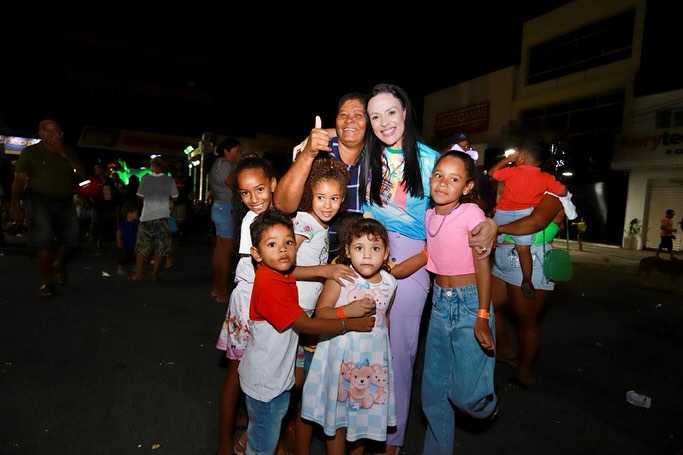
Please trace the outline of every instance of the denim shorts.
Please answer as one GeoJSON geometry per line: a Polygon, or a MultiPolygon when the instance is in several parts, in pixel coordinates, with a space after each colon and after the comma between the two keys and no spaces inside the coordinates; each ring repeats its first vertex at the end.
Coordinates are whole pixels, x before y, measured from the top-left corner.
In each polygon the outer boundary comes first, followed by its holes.
{"type": "MultiPolygon", "coordinates": [[[[508,243],[498,244],[495,250],[493,257],[491,273],[507,283],[517,286],[521,286],[522,278],[522,274],[518,256],[514,244],[508,243]]],[[[543,273],[543,244],[536,244],[531,245],[532,263],[532,282],[535,289],[547,290],[552,291],[556,285],[551,281],[547,280],[543,273]]],[[[545,245],[546,250],[552,249],[549,243],[545,245]]]]}
{"type": "Polygon", "coordinates": [[[214,202],[211,211],[211,218],[215,225],[216,231],[216,236],[223,238],[233,239],[234,237],[235,229],[234,220],[232,212],[232,203],[214,202]]]}
{"type": "Polygon", "coordinates": [[[55,238],[59,245],[64,245],[76,249],[79,245],[79,224],[72,197],[58,198],[44,195],[31,191],[27,208],[28,230],[28,244],[34,248],[51,248],[55,246],[55,238]]]}
{"type": "MultiPolygon", "coordinates": [[[[518,220],[531,214],[533,210],[533,207],[530,208],[517,210],[496,210],[494,217],[494,221],[500,226],[518,220]]],[[[535,233],[527,235],[510,235],[517,245],[530,245],[534,242],[535,233]]],[[[502,243],[506,234],[501,234],[498,239],[498,243],[502,243]]]]}

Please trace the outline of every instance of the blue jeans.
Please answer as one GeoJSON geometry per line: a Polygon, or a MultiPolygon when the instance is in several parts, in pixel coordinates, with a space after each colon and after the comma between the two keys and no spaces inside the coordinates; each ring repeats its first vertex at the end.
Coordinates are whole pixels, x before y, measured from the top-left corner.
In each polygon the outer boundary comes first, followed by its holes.
{"type": "MultiPolygon", "coordinates": [[[[494,378],[495,356],[492,351],[485,351],[479,344],[474,334],[474,327],[479,306],[477,286],[473,284],[457,288],[442,288],[434,283],[431,313],[426,341],[422,387],[422,405],[428,424],[422,454],[453,454],[455,419],[453,405],[466,414],[478,419],[489,417],[494,411],[498,401],[494,388],[494,378]]],[[[493,308],[491,305],[489,325],[492,334],[495,338],[495,325],[493,308]]]]}
{"type": "Polygon", "coordinates": [[[249,422],[247,432],[248,440],[246,454],[250,455],[273,454],[276,449],[280,434],[282,421],[285,416],[289,406],[291,392],[287,390],[269,402],[263,402],[250,397],[246,394],[245,398],[249,422]]]}

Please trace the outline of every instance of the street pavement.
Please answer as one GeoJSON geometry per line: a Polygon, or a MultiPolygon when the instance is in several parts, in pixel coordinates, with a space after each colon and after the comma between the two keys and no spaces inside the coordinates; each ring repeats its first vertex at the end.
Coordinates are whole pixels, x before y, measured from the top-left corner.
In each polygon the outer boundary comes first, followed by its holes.
{"type": "MultiPolygon", "coordinates": [[[[115,249],[111,247],[98,256],[87,245],[69,267],[70,284],[58,287],[58,296],[40,299],[36,262],[21,238],[8,237],[9,244],[0,247],[0,454],[214,454],[217,446],[217,406],[225,371],[222,355],[214,346],[226,308],[210,298],[212,241],[208,234],[195,235],[176,251],[176,269],[162,272],[160,282],[133,282],[116,275],[115,249]]],[[[654,252],[626,250],[603,245],[585,244],[585,252],[577,252],[575,242],[570,244],[575,271],[572,281],[560,284],[550,296],[544,316],[542,348],[536,368],[536,382],[526,391],[505,386],[513,371],[506,365],[497,363],[495,379],[502,405],[496,423],[484,429],[459,418],[455,430],[456,454],[683,454],[683,364],[680,350],[683,345],[683,280],[655,276],[648,287],[636,273],[639,260],[654,252]],[[634,406],[625,400],[629,389],[651,397],[650,409],[634,406]]],[[[421,354],[416,364],[411,418],[403,454],[420,454],[424,432],[420,401],[421,354]]],[[[322,440],[315,439],[312,453],[324,453],[322,440]]]]}

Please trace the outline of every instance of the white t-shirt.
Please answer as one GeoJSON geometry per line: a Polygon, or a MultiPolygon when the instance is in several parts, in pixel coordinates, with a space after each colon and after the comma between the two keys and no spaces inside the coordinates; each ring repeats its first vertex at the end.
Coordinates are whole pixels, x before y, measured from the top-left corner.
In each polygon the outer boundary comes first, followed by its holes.
{"type": "Polygon", "coordinates": [[[238,368],[241,387],[245,394],[262,402],[269,402],[287,390],[291,389],[294,384],[294,369],[299,336],[291,327],[279,333],[268,321],[250,321],[251,339],[238,368]]]}
{"type": "Polygon", "coordinates": [[[244,281],[251,283],[254,283],[255,273],[252,257],[251,258],[250,249],[252,245],[250,231],[250,226],[256,217],[256,213],[250,210],[244,216],[241,224],[240,233],[239,255],[247,255],[240,258],[236,267],[235,278],[235,282],[244,281]]]}
{"type": "Polygon", "coordinates": [[[250,323],[251,338],[245,350],[238,369],[241,389],[250,397],[263,402],[268,402],[294,386],[294,369],[299,336],[291,327],[292,322],[303,312],[296,302],[297,292],[293,276],[281,274],[259,265],[250,304],[250,323]]]}
{"type": "MultiPolygon", "coordinates": [[[[313,216],[306,212],[297,212],[295,219],[293,221],[295,234],[300,235],[306,238],[297,250],[296,263],[297,266],[309,266],[327,264],[329,249],[328,232],[329,228],[324,228],[320,224],[313,216]]],[[[319,295],[324,283],[317,281],[296,280],[299,294],[299,306],[310,314],[315,309],[319,295]]]]}
{"type": "Polygon", "coordinates": [[[170,217],[170,213],[169,200],[178,198],[178,191],[174,180],[166,174],[160,173],[150,173],[142,177],[138,190],[137,195],[143,198],[143,206],[140,218],[141,223],[170,217]]]}

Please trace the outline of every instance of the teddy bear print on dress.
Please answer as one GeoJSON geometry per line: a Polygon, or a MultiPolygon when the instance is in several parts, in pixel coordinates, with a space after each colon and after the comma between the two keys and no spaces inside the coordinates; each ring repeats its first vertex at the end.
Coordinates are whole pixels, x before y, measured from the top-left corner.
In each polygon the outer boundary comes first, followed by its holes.
{"type": "Polygon", "coordinates": [[[302,403],[302,417],[322,425],[325,435],[334,436],[337,429],[346,427],[346,440],[368,439],[385,442],[387,427],[395,425],[396,420],[392,378],[393,371],[387,326],[387,314],[396,286],[396,280],[386,272],[381,271],[381,282],[373,283],[360,279],[341,288],[336,307],[342,306],[369,295],[376,303],[375,326],[371,332],[350,332],[335,336],[323,336],[318,344],[304,387],[302,403]]]}

